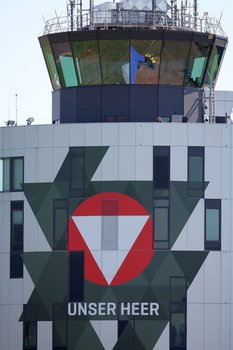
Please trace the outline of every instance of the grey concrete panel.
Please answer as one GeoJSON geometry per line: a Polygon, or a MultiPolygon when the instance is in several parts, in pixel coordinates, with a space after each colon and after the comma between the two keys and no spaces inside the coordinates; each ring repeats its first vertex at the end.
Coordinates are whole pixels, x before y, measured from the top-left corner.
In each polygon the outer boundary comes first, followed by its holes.
{"type": "Polygon", "coordinates": [[[23,149],[25,146],[25,127],[21,126],[16,126],[18,127],[11,127],[11,148],[14,149],[23,149]]]}
{"type": "Polygon", "coordinates": [[[136,180],[139,181],[152,181],[153,177],[153,147],[147,146],[137,146],[136,149],[136,180]]]}
{"type": "Polygon", "coordinates": [[[37,148],[39,145],[39,128],[38,126],[30,125],[31,126],[25,127],[25,148],[37,148]]]}
{"type": "Polygon", "coordinates": [[[54,147],[68,147],[69,143],[69,132],[70,126],[67,124],[56,124],[53,126],[54,132],[54,147]]]}
{"type": "Polygon", "coordinates": [[[192,350],[209,350],[212,348],[204,348],[204,305],[202,304],[192,304],[188,303],[187,308],[187,349],[192,350]]]}
{"type": "Polygon", "coordinates": [[[209,303],[204,305],[204,350],[219,350],[221,345],[220,342],[221,316],[220,311],[221,307],[220,304],[213,304],[209,303]]]}
{"type": "Polygon", "coordinates": [[[83,146],[85,145],[86,131],[85,133],[86,125],[84,124],[71,124],[69,125],[70,131],[69,130],[70,140],[70,146],[83,146]]]}
{"type": "Polygon", "coordinates": [[[27,183],[31,183],[38,182],[39,166],[38,162],[39,156],[39,150],[35,148],[31,148],[29,149],[25,149],[24,168],[24,182],[27,183]]]}
{"type": "Polygon", "coordinates": [[[102,144],[103,146],[118,145],[119,139],[119,123],[102,123],[102,144]]]}
{"type": "Polygon", "coordinates": [[[85,136],[86,142],[86,146],[101,146],[102,142],[102,128],[100,123],[90,123],[86,125],[86,131],[85,129],[86,134],[86,138],[85,136]]]}
{"type": "Polygon", "coordinates": [[[228,277],[231,276],[231,253],[229,252],[222,252],[221,257],[221,303],[226,304],[230,304],[231,302],[231,279],[228,277]]]}
{"type": "Polygon", "coordinates": [[[39,147],[42,148],[49,147],[53,147],[53,132],[54,128],[53,125],[42,125],[40,126],[39,127],[39,147]]]}
{"type": "Polygon", "coordinates": [[[53,181],[53,173],[54,175],[53,168],[53,148],[40,148],[39,151],[39,182],[49,182],[53,181]]]}
{"type": "Polygon", "coordinates": [[[219,146],[219,148],[222,144],[222,125],[220,124],[205,124],[205,146],[212,146],[216,147],[219,146]]]}
{"type": "Polygon", "coordinates": [[[143,146],[152,146],[153,144],[153,124],[151,123],[137,123],[136,126],[136,145],[143,146]]]}
{"type": "Polygon", "coordinates": [[[171,123],[171,145],[178,146],[182,146],[187,145],[187,132],[188,124],[186,123],[171,123]]]}
{"type": "Polygon", "coordinates": [[[123,147],[119,147],[119,180],[122,181],[127,180],[131,180],[131,181],[135,180],[136,159],[136,151],[134,146],[121,146],[123,147]]]}
{"type": "Polygon", "coordinates": [[[119,123],[119,145],[135,145],[136,143],[136,124],[134,123],[119,123]]]}
{"type": "Polygon", "coordinates": [[[61,109],[60,106],[60,101],[61,97],[60,96],[60,90],[56,91],[55,90],[52,94],[52,120],[55,121],[60,120],[61,109]]]}
{"type": "Polygon", "coordinates": [[[202,92],[200,92],[196,90],[186,88],[184,91],[184,116],[187,117],[188,122],[202,122],[202,103],[203,105],[202,96],[202,92]]]}
{"type": "Polygon", "coordinates": [[[170,177],[171,181],[187,181],[187,147],[183,146],[172,146],[171,148],[170,167],[170,177]]]}
{"type": "Polygon", "coordinates": [[[204,287],[205,303],[220,303],[221,299],[221,252],[215,251],[211,251],[208,255],[205,261],[204,265],[205,283],[204,287]]]}
{"type": "Polygon", "coordinates": [[[170,145],[171,141],[171,123],[155,123],[154,126],[154,145],[162,146],[165,145],[170,145]]]}
{"type": "Polygon", "coordinates": [[[52,350],[52,333],[53,335],[52,328],[52,322],[46,321],[40,321],[37,323],[38,331],[37,346],[37,350],[52,350]]]}
{"type": "Polygon", "coordinates": [[[221,167],[222,155],[221,148],[219,147],[205,147],[205,181],[208,181],[209,183],[205,191],[205,198],[213,198],[213,199],[222,197],[222,189],[220,185],[222,181],[222,171],[221,167]],[[216,166],[216,164],[218,164],[221,166],[216,166]]]}

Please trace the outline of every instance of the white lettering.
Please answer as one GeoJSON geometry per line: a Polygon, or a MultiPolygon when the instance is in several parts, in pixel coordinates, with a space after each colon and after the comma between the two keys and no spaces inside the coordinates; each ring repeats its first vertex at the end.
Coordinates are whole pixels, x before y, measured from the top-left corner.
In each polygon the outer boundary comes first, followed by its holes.
{"type": "Polygon", "coordinates": [[[125,304],[125,303],[121,303],[120,306],[120,311],[121,315],[124,315],[126,312],[126,315],[130,315],[130,304],[128,301],[128,304],[127,302],[125,307],[125,304]]]}
{"type": "Polygon", "coordinates": [[[159,311],[158,313],[159,308],[159,304],[157,303],[150,303],[150,315],[154,315],[159,316],[159,311]]]}
{"type": "Polygon", "coordinates": [[[132,314],[133,316],[137,316],[140,315],[140,308],[139,310],[140,305],[139,302],[136,302],[132,303],[132,314]]]}
{"type": "Polygon", "coordinates": [[[116,315],[116,304],[112,302],[108,302],[110,303],[107,303],[107,315],[116,315]]]}
{"type": "Polygon", "coordinates": [[[147,315],[148,315],[148,311],[149,307],[147,302],[143,302],[142,304],[141,302],[141,315],[144,315],[142,316],[147,315]]]}
{"type": "Polygon", "coordinates": [[[97,315],[97,304],[95,303],[90,303],[89,305],[88,314],[92,316],[97,315]]]}
{"type": "Polygon", "coordinates": [[[79,316],[83,314],[83,315],[87,315],[87,303],[82,303],[84,304],[80,303],[76,303],[78,304],[78,314],[79,316]]]}
{"type": "Polygon", "coordinates": [[[68,315],[71,316],[75,316],[77,313],[77,304],[75,303],[68,303],[68,315]]]}

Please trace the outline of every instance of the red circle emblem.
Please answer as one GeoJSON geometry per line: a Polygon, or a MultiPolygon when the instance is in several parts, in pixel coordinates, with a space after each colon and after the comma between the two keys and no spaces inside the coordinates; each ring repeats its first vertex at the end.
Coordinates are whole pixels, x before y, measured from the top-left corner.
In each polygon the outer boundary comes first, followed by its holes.
{"type": "Polygon", "coordinates": [[[139,275],[146,267],[149,263],[153,255],[152,244],[152,221],[150,216],[146,209],[138,202],[134,199],[124,194],[113,192],[105,192],[88,198],[79,205],[74,211],[69,222],[68,251],[81,250],[85,252],[84,278],[94,283],[104,285],[114,285],[126,283],[139,275]]]}

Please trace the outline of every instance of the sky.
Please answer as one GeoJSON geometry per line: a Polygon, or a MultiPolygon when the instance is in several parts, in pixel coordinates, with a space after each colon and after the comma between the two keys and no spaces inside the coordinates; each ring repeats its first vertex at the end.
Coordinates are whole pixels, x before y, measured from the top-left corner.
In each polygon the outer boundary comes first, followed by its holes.
{"type": "MultiPolygon", "coordinates": [[[[66,15],[66,0],[14,0],[1,2],[0,14],[1,32],[0,79],[0,126],[4,126],[7,120],[15,120],[17,115],[18,125],[25,125],[28,118],[32,116],[35,120],[34,124],[51,124],[52,89],[46,67],[40,47],[38,37],[43,34],[44,22],[43,18],[48,19],[55,17],[55,9],[58,16],[62,15],[66,15]]],[[[209,16],[213,16],[218,18],[222,16],[221,22],[224,30],[227,34],[229,39],[229,43],[218,79],[216,87],[217,90],[229,90],[233,91],[233,71],[232,67],[233,55],[233,25],[232,21],[233,5],[233,0],[199,0],[199,13],[209,11],[209,16]]],[[[83,7],[87,9],[89,1],[84,0],[83,7]]],[[[95,5],[105,1],[95,0],[95,5]]]]}

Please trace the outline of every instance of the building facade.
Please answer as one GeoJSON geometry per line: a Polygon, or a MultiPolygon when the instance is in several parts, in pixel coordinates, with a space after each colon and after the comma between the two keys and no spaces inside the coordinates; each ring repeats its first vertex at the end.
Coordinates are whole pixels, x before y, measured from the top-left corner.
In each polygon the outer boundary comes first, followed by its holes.
{"type": "Polygon", "coordinates": [[[212,92],[227,43],[226,37],[201,30],[184,30],[184,23],[177,25],[174,18],[170,16],[169,28],[154,23],[162,18],[161,10],[154,13],[138,10],[138,22],[130,22],[133,28],[122,28],[122,21],[129,21],[130,12],[115,13],[113,7],[107,29],[102,25],[100,12],[95,17],[96,23],[75,31],[47,33],[39,38],[53,87],[53,112],[51,125],[8,126],[0,129],[0,348],[6,350],[81,350],[85,349],[126,350],[229,350],[233,348],[232,322],[233,282],[232,201],[233,131],[230,116],[233,105],[232,92],[212,92]]]}

